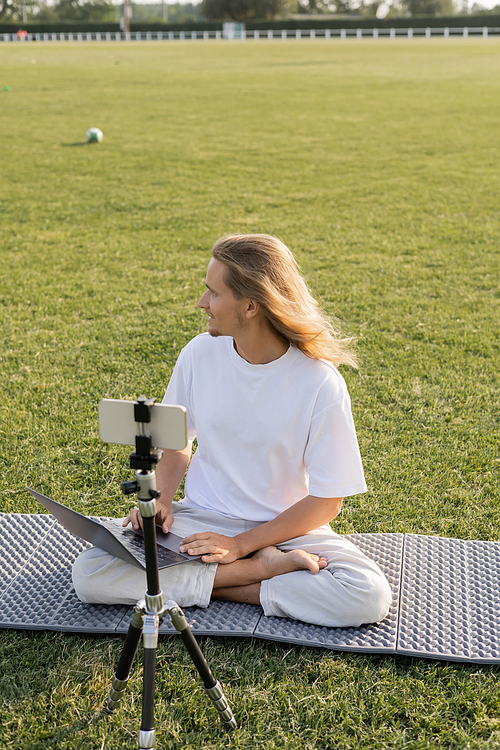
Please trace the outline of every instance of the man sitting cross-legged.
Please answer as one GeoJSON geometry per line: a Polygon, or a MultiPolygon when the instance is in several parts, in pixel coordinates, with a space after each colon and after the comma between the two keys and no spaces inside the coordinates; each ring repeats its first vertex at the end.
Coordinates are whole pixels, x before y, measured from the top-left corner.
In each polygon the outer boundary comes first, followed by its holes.
{"type": "MultiPolygon", "coordinates": [[[[377,565],[346,539],[331,530],[329,523],[339,514],[343,497],[367,491],[346,386],[336,366],[355,363],[348,340],[339,337],[312,297],[290,251],[279,239],[265,235],[236,235],[222,238],[214,245],[206,276],[206,290],[197,304],[208,315],[208,332],[195,337],[181,352],[164,397],[164,403],[182,405],[187,409],[189,446],[183,451],[165,451],[157,467],[157,524],[183,538],[181,550],[201,558],[160,571],[160,584],[166,595],[182,606],[206,606],[214,599],[260,604],[267,616],[290,617],[323,626],[349,627],[379,621],[387,615],[392,595],[387,582],[377,565]],[[187,468],[185,498],[173,504],[173,499],[187,468]],[[191,442],[196,436],[198,446],[191,459],[191,442]]],[[[73,580],[79,598],[88,602],[133,604],[144,596],[145,573],[94,547],[83,553],[74,563],[73,580]]],[[[141,520],[136,508],[122,522],[137,529],[141,520]]]]}

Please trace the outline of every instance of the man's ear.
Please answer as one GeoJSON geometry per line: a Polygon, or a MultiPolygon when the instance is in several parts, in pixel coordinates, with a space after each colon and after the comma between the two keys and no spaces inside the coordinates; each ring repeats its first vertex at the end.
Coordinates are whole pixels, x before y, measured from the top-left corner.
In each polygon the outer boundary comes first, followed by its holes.
{"type": "Polygon", "coordinates": [[[259,303],[252,300],[251,299],[248,303],[245,314],[246,319],[250,319],[256,316],[259,312],[261,308],[259,303]]]}

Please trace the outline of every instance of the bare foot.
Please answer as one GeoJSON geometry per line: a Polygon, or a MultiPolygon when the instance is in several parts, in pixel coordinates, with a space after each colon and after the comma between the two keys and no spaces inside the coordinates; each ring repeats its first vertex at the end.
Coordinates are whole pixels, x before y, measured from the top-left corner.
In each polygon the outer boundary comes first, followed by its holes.
{"type": "Polygon", "coordinates": [[[274,546],[270,546],[257,551],[251,559],[259,561],[263,567],[264,576],[262,580],[267,579],[290,572],[303,569],[309,570],[313,573],[318,573],[320,569],[327,567],[327,560],[316,555],[308,553],[303,550],[295,550],[285,553],[274,546]]]}

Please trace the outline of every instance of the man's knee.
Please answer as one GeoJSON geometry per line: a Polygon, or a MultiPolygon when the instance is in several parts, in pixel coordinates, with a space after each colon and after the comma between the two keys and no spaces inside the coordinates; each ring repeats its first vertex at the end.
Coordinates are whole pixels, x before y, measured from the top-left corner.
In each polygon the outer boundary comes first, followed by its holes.
{"type": "Polygon", "coordinates": [[[388,614],[392,600],[392,592],[388,583],[382,572],[371,569],[358,570],[337,570],[332,572],[335,583],[335,589],[329,603],[329,610],[332,622],[327,624],[332,627],[357,627],[382,621],[388,614]]]}
{"type": "Polygon", "coordinates": [[[379,623],[388,615],[392,600],[392,591],[386,579],[383,575],[370,576],[366,589],[365,595],[360,603],[360,610],[358,614],[358,618],[361,624],[379,623]]]}

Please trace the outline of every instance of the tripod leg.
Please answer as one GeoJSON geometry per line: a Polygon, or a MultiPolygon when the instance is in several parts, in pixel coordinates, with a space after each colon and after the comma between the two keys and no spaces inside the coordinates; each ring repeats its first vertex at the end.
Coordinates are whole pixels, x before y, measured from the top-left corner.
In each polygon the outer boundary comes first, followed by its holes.
{"type": "Polygon", "coordinates": [[[229,706],[220,684],[214,677],[188,625],[187,621],[183,612],[177,604],[171,600],[166,603],[165,608],[169,613],[173,623],[181,638],[203,682],[206,693],[211,700],[218,711],[226,729],[231,730],[237,728],[237,723],[229,706]]]}
{"type": "Polygon", "coordinates": [[[164,598],[159,586],[159,579],[155,522],[156,506],[155,499],[148,494],[154,483],[154,474],[137,473],[138,481],[143,482],[145,486],[138,494],[140,512],[143,519],[143,526],[147,582],[147,591],[145,597],[146,613],[143,619],[144,659],[143,694],[141,729],[139,733],[139,750],[144,750],[155,747],[154,715],[154,699],[156,660],[156,653],[158,638],[159,620],[164,611],[163,606],[164,598]],[[142,493],[149,498],[144,500],[142,493]]]}
{"type": "Polygon", "coordinates": [[[156,661],[156,653],[158,637],[159,619],[159,615],[147,613],[144,617],[144,626],[143,630],[144,644],[144,661],[143,684],[142,715],[141,726],[138,739],[140,750],[147,750],[155,747],[154,712],[154,699],[155,683],[156,661]]]}
{"type": "Polygon", "coordinates": [[[129,678],[131,667],[135,657],[143,628],[143,623],[142,616],[143,610],[139,604],[134,607],[132,618],[119,661],[117,665],[115,673],[112,680],[112,686],[106,708],[106,713],[111,714],[118,708],[129,678]]]}

